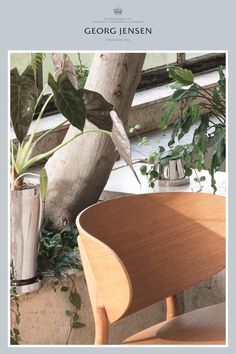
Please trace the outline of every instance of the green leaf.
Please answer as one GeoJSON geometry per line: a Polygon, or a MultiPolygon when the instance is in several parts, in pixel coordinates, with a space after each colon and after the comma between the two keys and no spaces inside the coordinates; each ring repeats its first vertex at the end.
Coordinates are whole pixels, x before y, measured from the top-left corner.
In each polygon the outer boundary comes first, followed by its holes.
{"type": "Polygon", "coordinates": [[[69,300],[73,306],[74,306],[78,309],[82,308],[81,307],[81,298],[79,294],[75,292],[71,292],[69,298],[69,300]]]}
{"type": "Polygon", "coordinates": [[[184,166],[185,172],[185,176],[191,176],[192,174],[192,169],[190,168],[188,168],[184,166]]]}
{"type": "Polygon", "coordinates": [[[220,126],[222,125],[217,125],[219,126],[216,126],[214,134],[214,141],[213,154],[213,158],[214,156],[216,157],[218,166],[225,160],[225,127],[220,126]]]}
{"type": "Polygon", "coordinates": [[[157,171],[154,169],[151,171],[150,172],[150,177],[152,180],[156,180],[157,179],[159,175],[157,171]]]}
{"type": "Polygon", "coordinates": [[[81,328],[87,326],[83,323],[79,322],[75,322],[72,324],[72,328],[81,328]]]}
{"type": "Polygon", "coordinates": [[[20,77],[18,70],[15,68],[11,70],[10,81],[10,101],[11,119],[14,131],[19,142],[22,143],[22,142],[27,134],[32,120],[36,105],[37,101],[38,94],[38,90],[36,84],[35,72],[32,66],[27,66],[27,67],[20,77]]]}
{"type": "Polygon", "coordinates": [[[181,129],[180,129],[182,121],[182,118],[180,117],[178,118],[177,118],[174,124],[172,132],[171,139],[168,143],[168,146],[171,147],[175,142],[175,140],[177,136],[181,129]]]}
{"type": "Polygon", "coordinates": [[[55,103],[58,109],[71,124],[83,132],[84,124],[85,126],[86,111],[84,103],[77,90],[73,86],[70,81],[66,72],[62,72],[58,77],[57,83],[49,72],[48,81],[49,85],[52,89],[54,96],[55,103]]]}
{"type": "Polygon", "coordinates": [[[88,89],[80,89],[78,92],[84,103],[86,110],[86,115],[88,120],[99,128],[104,130],[111,131],[112,129],[112,121],[110,116],[110,112],[114,109],[113,108],[112,104],[108,103],[101,94],[100,94],[96,92],[87,90],[88,89]]]}
{"type": "Polygon", "coordinates": [[[44,202],[46,199],[47,190],[48,186],[48,178],[47,173],[45,168],[42,168],[40,171],[40,192],[41,200],[44,202]]]}
{"type": "Polygon", "coordinates": [[[174,92],[171,97],[175,99],[176,99],[177,102],[183,99],[186,99],[191,100],[197,97],[198,95],[198,88],[195,84],[191,84],[193,85],[188,88],[183,89],[179,89],[174,92]]]}
{"type": "Polygon", "coordinates": [[[140,171],[142,175],[146,175],[147,171],[147,165],[143,165],[140,167],[140,171]]]}
{"type": "Polygon", "coordinates": [[[177,67],[169,67],[169,76],[175,80],[176,80],[177,83],[187,86],[193,84],[194,80],[194,78],[193,74],[190,70],[177,67]]]}
{"type": "Polygon", "coordinates": [[[176,100],[172,98],[168,100],[162,109],[161,116],[160,125],[160,129],[163,130],[167,128],[168,127],[168,123],[171,115],[175,109],[177,104],[176,100]]]}
{"type": "Polygon", "coordinates": [[[182,88],[183,84],[180,83],[175,81],[176,82],[174,82],[170,84],[169,85],[170,88],[174,90],[177,90],[182,88]]]}
{"type": "Polygon", "coordinates": [[[137,130],[141,129],[141,125],[139,124],[137,124],[133,127],[137,130]]]}
{"type": "Polygon", "coordinates": [[[192,124],[196,123],[198,120],[200,116],[200,114],[201,108],[199,104],[193,104],[189,107],[188,112],[191,115],[192,119],[192,124]]]}

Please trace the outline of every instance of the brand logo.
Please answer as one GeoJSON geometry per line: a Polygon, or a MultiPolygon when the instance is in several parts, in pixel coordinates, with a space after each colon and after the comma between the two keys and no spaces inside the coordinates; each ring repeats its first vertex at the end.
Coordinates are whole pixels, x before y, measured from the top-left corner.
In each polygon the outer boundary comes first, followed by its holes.
{"type": "Polygon", "coordinates": [[[113,11],[115,15],[121,15],[123,11],[122,9],[117,6],[118,7],[113,10],[113,11]]]}

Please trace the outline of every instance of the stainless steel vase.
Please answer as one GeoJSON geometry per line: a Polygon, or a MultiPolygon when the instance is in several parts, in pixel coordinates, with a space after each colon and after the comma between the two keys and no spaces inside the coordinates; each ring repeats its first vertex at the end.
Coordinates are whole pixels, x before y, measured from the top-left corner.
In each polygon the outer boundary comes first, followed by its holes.
{"type": "Polygon", "coordinates": [[[190,181],[188,177],[185,177],[185,172],[182,164],[182,160],[180,159],[176,159],[178,160],[170,160],[168,164],[164,166],[158,164],[157,171],[159,175],[158,182],[159,186],[176,186],[186,184],[188,184],[190,181]]]}
{"type": "Polygon", "coordinates": [[[39,243],[39,236],[42,220],[42,204],[40,199],[39,188],[38,186],[28,189],[11,191],[10,225],[11,229],[10,231],[11,235],[11,286],[15,286],[18,293],[25,293],[37,290],[41,287],[41,281],[40,276],[37,275],[37,263],[39,243]]]}

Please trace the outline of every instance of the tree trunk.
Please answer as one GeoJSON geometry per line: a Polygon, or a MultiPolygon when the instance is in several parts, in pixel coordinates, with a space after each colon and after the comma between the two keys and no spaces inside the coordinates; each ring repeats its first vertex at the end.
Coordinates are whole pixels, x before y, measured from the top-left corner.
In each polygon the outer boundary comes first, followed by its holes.
{"type": "MultiPolygon", "coordinates": [[[[90,133],[78,138],[55,153],[48,161],[46,165],[49,180],[46,207],[46,215],[51,218],[56,226],[60,227],[66,223],[70,222],[74,222],[76,217],[81,210],[97,201],[109,177],[112,168],[117,156],[113,143],[109,137],[101,133],[90,133]]],[[[103,95],[106,100],[113,104],[124,124],[126,127],[131,105],[140,77],[141,71],[145,57],[145,53],[97,53],[94,58],[85,87],[86,88],[98,92],[103,95]]],[[[75,128],[70,126],[65,138],[65,140],[74,135],[79,131],[75,128]]],[[[87,122],[85,128],[88,129],[92,127],[91,123],[87,122]]]]}

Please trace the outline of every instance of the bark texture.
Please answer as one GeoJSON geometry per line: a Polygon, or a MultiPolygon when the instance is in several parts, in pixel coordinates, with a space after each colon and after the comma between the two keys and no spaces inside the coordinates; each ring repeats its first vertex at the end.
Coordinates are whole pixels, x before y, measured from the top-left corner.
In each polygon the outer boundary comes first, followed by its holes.
{"type": "MultiPolygon", "coordinates": [[[[109,177],[113,165],[117,156],[113,143],[109,137],[100,133],[90,133],[78,138],[55,153],[48,161],[46,165],[49,181],[46,208],[46,215],[51,218],[56,226],[60,227],[68,222],[74,222],[76,217],[81,210],[97,201],[109,177]]],[[[126,126],[131,105],[138,83],[140,79],[140,75],[145,57],[145,53],[97,53],[94,58],[85,87],[85,88],[98,92],[103,95],[106,100],[112,104],[117,111],[125,126],[126,126]]],[[[64,139],[70,138],[79,131],[71,125],[64,139]]],[[[87,121],[85,129],[89,129],[94,126],[87,121]]]]}

